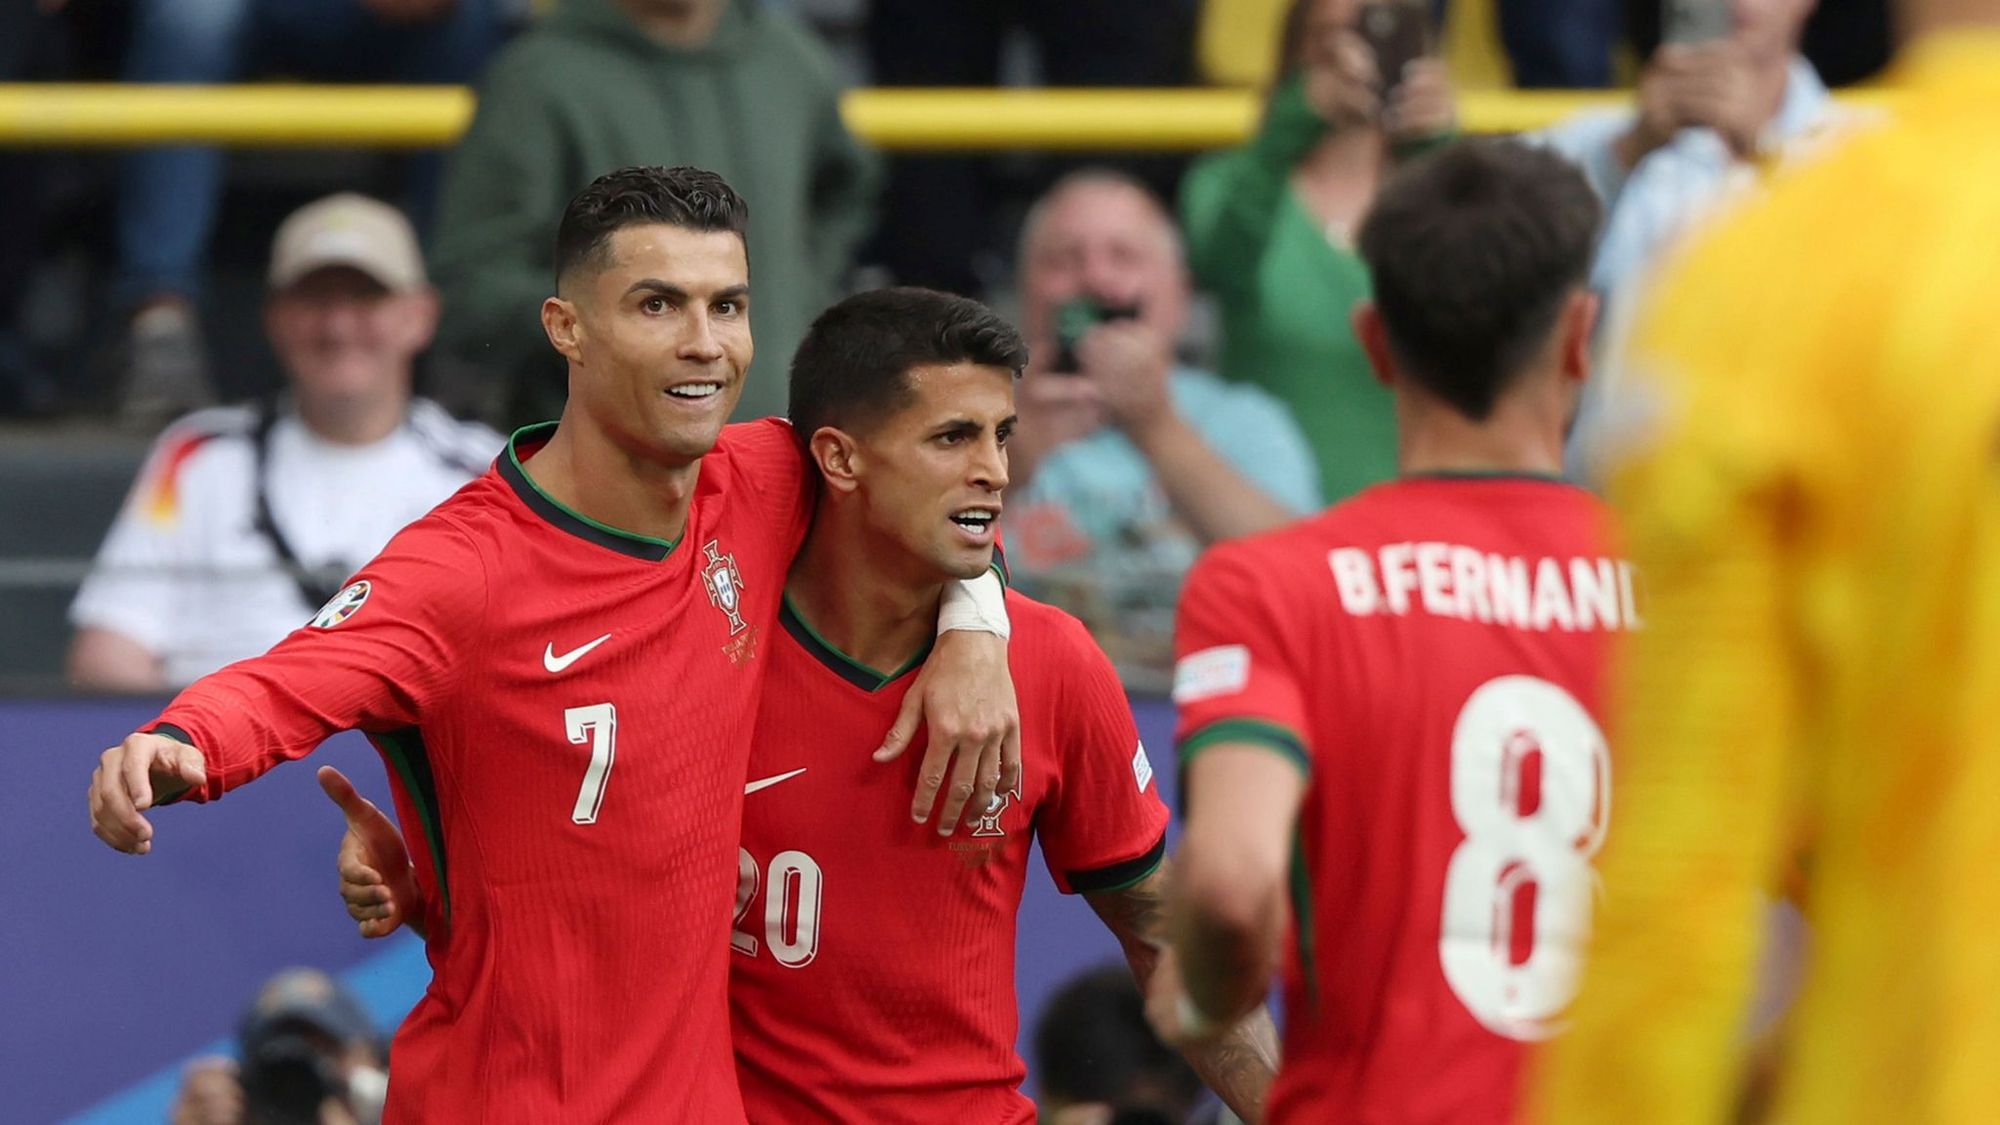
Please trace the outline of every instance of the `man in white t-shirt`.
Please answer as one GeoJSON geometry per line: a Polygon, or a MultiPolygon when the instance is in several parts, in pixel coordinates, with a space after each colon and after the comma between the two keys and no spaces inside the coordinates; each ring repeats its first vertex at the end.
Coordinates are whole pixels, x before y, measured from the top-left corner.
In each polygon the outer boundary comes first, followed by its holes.
{"type": "Polygon", "coordinates": [[[285,220],[274,241],[265,328],[287,377],[287,393],[268,401],[196,412],[171,425],[158,440],[71,610],[70,680],[83,687],[146,692],[184,685],[231,662],[261,653],[310,617],[355,568],[379,552],[393,534],[482,472],[501,446],[501,436],[482,426],[456,421],[436,404],[411,396],[412,363],[434,337],[438,311],[413,231],[396,209],[363,196],[343,193],[309,204],[285,220]]]}

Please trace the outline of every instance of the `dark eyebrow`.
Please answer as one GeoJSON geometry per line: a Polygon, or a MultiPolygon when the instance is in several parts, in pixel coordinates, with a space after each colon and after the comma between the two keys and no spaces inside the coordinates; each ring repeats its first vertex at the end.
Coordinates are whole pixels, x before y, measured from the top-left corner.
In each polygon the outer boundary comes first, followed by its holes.
{"type": "Polygon", "coordinates": [[[626,291],[627,295],[642,291],[656,293],[676,302],[684,302],[688,296],[687,292],[680,287],[655,278],[645,278],[633,283],[626,291]]]}
{"type": "MultiPolygon", "coordinates": [[[[690,297],[689,292],[681,287],[656,278],[645,278],[635,282],[627,289],[626,294],[645,292],[661,295],[676,303],[685,303],[690,297]]],[[[720,291],[713,296],[711,301],[740,300],[749,296],[749,286],[745,284],[736,284],[720,291]]]]}

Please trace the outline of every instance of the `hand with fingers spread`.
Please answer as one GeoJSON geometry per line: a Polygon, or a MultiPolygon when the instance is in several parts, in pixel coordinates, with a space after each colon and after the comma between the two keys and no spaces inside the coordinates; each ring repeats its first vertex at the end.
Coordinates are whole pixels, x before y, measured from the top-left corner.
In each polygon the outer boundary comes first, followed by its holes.
{"type": "Polygon", "coordinates": [[[1109,418],[1134,438],[1172,416],[1171,380],[1174,364],[1173,341],[1151,324],[1135,319],[1107,322],[1097,326],[1076,345],[1083,376],[1076,380],[1094,386],[1109,418]]]}
{"type": "Polygon", "coordinates": [[[323,790],[343,812],[347,826],[337,855],[341,897],[364,938],[383,938],[405,924],[421,936],[425,936],[423,896],[416,883],[406,847],[395,824],[378,807],[359,794],[348,779],[333,767],[320,767],[316,776],[323,790]]]}
{"type": "Polygon", "coordinates": [[[1687,48],[1684,61],[1670,91],[1680,117],[1686,124],[1714,130],[1738,159],[1747,159],[1755,154],[1757,141],[1767,115],[1760,108],[1752,60],[1739,44],[1726,40],[1687,48]]]}
{"type": "Polygon", "coordinates": [[[88,796],[93,832],[115,850],[142,855],[151,851],[154,827],[142,813],[156,805],[171,800],[207,783],[206,762],[199,749],[165,735],[137,733],[127,736],[121,744],[104,752],[92,779],[88,796]]]}
{"type": "Polygon", "coordinates": [[[1307,103],[1322,120],[1335,130],[1375,122],[1380,113],[1379,78],[1373,54],[1364,39],[1350,29],[1339,29],[1327,33],[1308,44],[1302,69],[1303,89],[1307,103]]]}
{"type": "Polygon", "coordinates": [[[1456,99],[1447,64],[1438,58],[1419,58],[1406,64],[1400,80],[1391,88],[1382,116],[1382,127],[1391,140],[1400,144],[1420,143],[1446,136],[1456,128],[1456,99]]]}
{"type": "Polygon", "coordinates": [[[1713,128],[1738,157],[1752,154],[1761,126],[1750,63],[1738,45],[1723,41],[1699,45],[1669,44],[1659,49],[1641,77],[1633,125],[1618,142],[1617,155],[1628,170],[1652,152],[1670,143],[1681,129],[1699,127],[1713,128]]]}
{"type": "Polygon", "coordinates": [[[1007,641],[996,634],[956,630],[940,635],[930,658],[907,694],[896,721],[874,757],[879,762],[895,761],[911,746],[921,725],[928,736],[911,813],[917,823],[928,820],[941,792],[945,798],[937,821],[939,835],[951,835],[965,810],[983,812],[993,805],[996,794],[1017,791],[1022,779],[1019,711],[1007,662],[1007,641]]]}

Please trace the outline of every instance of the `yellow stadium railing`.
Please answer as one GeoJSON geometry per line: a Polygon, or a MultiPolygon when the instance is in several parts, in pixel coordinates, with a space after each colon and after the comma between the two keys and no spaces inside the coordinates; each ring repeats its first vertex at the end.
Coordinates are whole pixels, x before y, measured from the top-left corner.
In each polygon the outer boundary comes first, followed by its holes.
{"type": "MultiPolygon", "coordinates": [[[[238,86],[0,84],[0,147],[130,147],[192,142],[240,147],[430,147],[450,144],[465,130],[474,108],[472,92],[462,87],[303,86],[258,83],[238,86]]],[[[913,151],[1186,151],[1227,146],[1241,141],[1256,121],[1258,95],[1241,89],[871,89],[851,90],[843,101],[843,114],[854,133],[881,149],[913,151]]],[[[1628,104],[1629,93],[1467,91],[1459,98],[1463,125],[1470,132],[1513,132],[1537,129],[1583,110],[1628,104]]]]}
{"type": "MultiPolygon", "coordinates": [[[[260,83],[240,86],[180,86],[0,84],[0,147],[141,146],[193,142],[241,147],[428,147],[452,143],[469,123],[474,103],[470,91],[455,87],[298,86],[260,83]]],[[[883,150],[1177,151],[1226,146],[1240,141],[1255,122],[1259,99],[1249,91],[1217,89],[872,89],[851,90],[842,106],[855,133],[883,150]]],[[[1618,104],[1619,96],[1536,93],[1467,93],[1461,102],[1466,128],[1481,132],[1532,129],[1589,106],[1618,104]]]]}

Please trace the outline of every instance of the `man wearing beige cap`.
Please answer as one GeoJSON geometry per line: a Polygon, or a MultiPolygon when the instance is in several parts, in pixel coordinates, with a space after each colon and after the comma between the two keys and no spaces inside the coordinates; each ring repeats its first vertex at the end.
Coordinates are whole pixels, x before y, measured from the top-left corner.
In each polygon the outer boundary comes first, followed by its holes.
{"type": "Polygon", "coordinates": [[[265,401],[199,411],[171,425],[159,439],[69,613],[76,631],[67,666],[75,684],[108,690],[151,691],[179,685],[265,649],[310,618],[352,569],[378,553],[393,534],[484,470],[502,442],[490,429],[453,420],[441,407],[411,394],[413,360],[432,340],[438,313],[414,234],[400,211],[363,195],[339,194],[312,203],[287,218],[274,240],[264,325],[286,377],[286,393],[265,401]]]}

